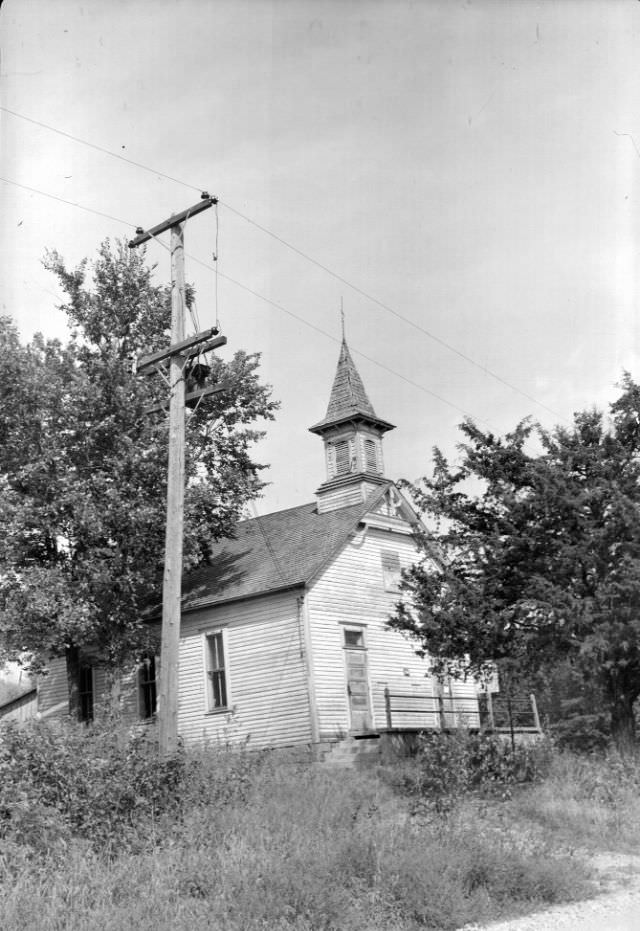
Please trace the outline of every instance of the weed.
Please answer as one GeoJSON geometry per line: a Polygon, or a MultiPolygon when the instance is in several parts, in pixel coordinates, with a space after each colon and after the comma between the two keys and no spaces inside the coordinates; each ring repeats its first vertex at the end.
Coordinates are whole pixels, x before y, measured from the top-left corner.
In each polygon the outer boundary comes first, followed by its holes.
{"type": "MultiPolygon", "coordinates": [[[[502,756],[482,747],[483,794],[469,776],[469,749],[436,747],[440,769],[426,770],[424,760],[417,759],[420,793],[426,795],[428,782],[444,797],[442,776],[449,753],[458,772],[456,803],[448,813],[421,819],[409,816],[405,785],[409,772],[401,766],[393,779],[370,771],[333,770],[283,761],[275,754],[206,750],[185,752],[168,767],[159,766],[154,745],[148,738],[74,728],[53,729],[40,725],[18,733],[9,728],[0,751],[1,793],[6,811],[0,841],[0,927],[55,931],[118,931],[137,924],[152,925],[159,931],[211,927],[225,931],[406,931],[456,928],[472,918],[489,918],[535,905],[571,898],[584,892],[585,871],[579,862],[555,849],[543,832],[535,833],[518,799],[504,803],[491,785],[504,778],[502,756]]],[[[545,784],[529,784],[521,795],[542,790],[545,784]]],[[[509,770],[508,779],[518,780],[520,771],[509,770]]]]}

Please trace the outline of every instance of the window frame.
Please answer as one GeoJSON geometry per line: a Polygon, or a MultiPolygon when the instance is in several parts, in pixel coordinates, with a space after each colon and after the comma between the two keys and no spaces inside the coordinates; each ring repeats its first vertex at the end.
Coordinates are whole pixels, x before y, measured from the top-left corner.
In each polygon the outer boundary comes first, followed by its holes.
{"type": "Polygon", "coordinates": [[[347,623],[342,625],[343,635],[343,648],[346,650],[354,650],[366,652],[367,650],[366,635],[366,630],[364,626],[359,626],[352,623],[347,623]],[[361,642],[358,644],[348,643],[348,634],[357,634],[359,637],[361,642]]]}
{"type": "Polygon", "coordinates": [[[138,716],[141,721],[153,721],[157,715],[159,695],[158,693],[159,685],[159,658],[154,654],[150,654],[144,657],[137,670],[138,699],[138,716]],[[146,706],[146,701],[145,694],[146,690],[152,690],[153,694],[153,710],[149,715],[145,714],[146,706]],[[149,668],[153,663],[153,679],[147,679],[143,678],[143,673],[146,666],[149,661],[149,668]]]}
{"type": "Polygon", "coordinates": [[[91,664],[85,663],[81,663],[78,674],[78,694],[79,718],[83,723],[88,724],[94,720],[95,716],[95,668],[91,664]],[[89,688],[86,687],[86,682],[82,679],[88,672],[90,680],[89,688]]]}
{"type": "Polygon", "coordinates": [[[219,627],[204,631],[202,635],[203,655],[205,714],[211,715],[222,714],[229,714],[232,710],[232,701],[229,662],[229,650],[228,633],[226,627],[219,627]],[[222,671],[224,676],[223,684],[225,704],[216,706],[214,702],[215,695],[212,674],[222,671]],[[215,637],[220,637],[220,643],[222,651],[222,667],[211,668],[213,656],[211,642],[215,637]]]}

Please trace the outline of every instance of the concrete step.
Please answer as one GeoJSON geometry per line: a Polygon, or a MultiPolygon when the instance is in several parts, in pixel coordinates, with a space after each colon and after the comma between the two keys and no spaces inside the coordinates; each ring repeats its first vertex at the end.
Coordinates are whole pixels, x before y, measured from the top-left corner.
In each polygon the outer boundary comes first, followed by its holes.
{"type": "Polygon", "coordinates": [[[341,766],[374,765],[380,761],[381,757],[379,738],[372,738],[356,739],[352,737],[348,737],[331,744],[321,751],[322,762],[331,765],[341,766]]]}

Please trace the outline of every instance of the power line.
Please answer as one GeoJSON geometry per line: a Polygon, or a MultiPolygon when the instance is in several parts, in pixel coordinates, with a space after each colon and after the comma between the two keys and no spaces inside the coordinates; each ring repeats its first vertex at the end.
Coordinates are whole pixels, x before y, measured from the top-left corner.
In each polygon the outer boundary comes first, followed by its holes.
{"type": "MultiPolygon", "coordinates": [[[[433,333],[378,299],[264,226],[225,202],[220,201],[221,205],[259,230],[345,285],[358,294],[394,316],[476,368],[516,393],[557,417],[564,419],[560,414],[526,392],[433,333]]],[[[202,187],[197,187],[185,181],[154,169],[148,166],[45,123],[31,118],[0,105],[0,110],[76,142],[82,144],[153,174],[196,191],[201,191],[202,187]]]]}
{"type": "Polygon", "coordinates": [[[192,189],[201,193],[202,188],[198,188],[185,181],[156,170],[117,153],[45,123],[26,116],[1,105],[0,110],[25,121],[55,133],[71,140],[79,143],[141,169],[151,172],[157,176],[192,189]]]}
{"type": "MultiPolygon", "coordinates": [[[[244,291],[275,308],[336,343],[341,343],[336,337],[285,307],[217,269],[217,275],[244,291]]],[[[441,396],[357,349],[352,347],[354,353],[401,380],[464,415],[486,423],[486,418],[478,418],[441,396]]],[[[61,202],[66,204],[114,221],[133,228],[134,224],[126,220],[106,214],[37,189],[0,177],[0,181],[61,202]]],[[[196,263],[211,271],[216,272],[216,268],[200,259],[192,254],[185,252],[186,256],[196,263]]],[[[171,248],[154,235],[152,239],[169,252],[171,248]]]]}
{"type": "Polygon", "coordinates": [[[76,202],[73,202],[47,192],[37,189],[0,176],[0,181],[23,189],[28,191],[57,201],[77,208],[96,215],[105,218],[121,223],[128,226],[135,226],[133,224],[114,216],[84,206],[76,202]]]}
{"type": "Polygon", "coordinates": [[[422,326],[362,289],[273,232],[220,199],[220,204],[244,220],[345,285],[358,294],[404,322],[462,359],[489,375],[500,383],[556,416],[562,418],[560,414],[525,392],[422,326]]]}

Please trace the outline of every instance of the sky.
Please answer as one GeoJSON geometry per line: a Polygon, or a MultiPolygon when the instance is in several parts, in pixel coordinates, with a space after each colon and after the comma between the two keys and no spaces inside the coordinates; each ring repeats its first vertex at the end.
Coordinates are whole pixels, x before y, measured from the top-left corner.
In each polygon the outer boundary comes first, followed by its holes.
{"type": "MultiPolygon", "coordinates": [[[[413,480],[430,472],[433,446],[454,458],[462,419],[470,415],[482,428],[503,434],[527,416],[546,426],[570,422],[574,411],[611,403],[624,370],[640,379],[638,304],[640,232],[640,66],[638,60],[640,3],[632,0],[226,0],[5,0],[0,11],[0,196],[1,312],[14,317],[25,340],[35,332],[65,338],[66,326],[57,282],[41,265],[46,249],[57,249],[72,267],[106,239],[130,238],[136,225],[148,227],[197,202],[202,189],[218,196],[218,285],[215,281],[216,218],[212,209],[189,221],[185,231],[187,279],[195,283],[201,328],[219,320],[228,341],[223,358],[240,349],[262,354],[262,374],[282,406],[256,453],[270,483],[258,508],[260,514],[310,501],[325,475],[321,440],[307,430],[324,416],[339,353],[343,305],[347,340],[377,415],[397,426],[385,439],[385,475],[413,480]]],[[[169,252],[152,242],[147,253],[159,283],[170,280],[169,252]]]]}

